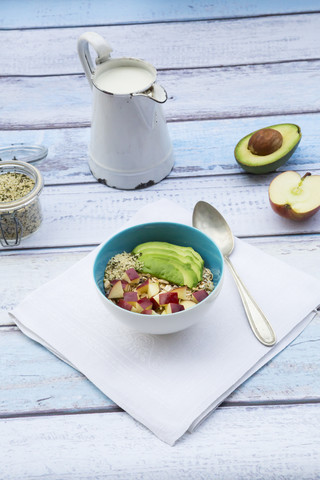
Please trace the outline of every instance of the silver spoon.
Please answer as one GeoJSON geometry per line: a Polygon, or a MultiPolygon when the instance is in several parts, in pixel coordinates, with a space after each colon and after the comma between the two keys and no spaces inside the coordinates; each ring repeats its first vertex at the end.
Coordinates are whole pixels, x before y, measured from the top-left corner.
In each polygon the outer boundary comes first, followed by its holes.
{"type": "Polygon", "coordinates": [[[218,245],[224,257],[225,263],[229,266],[240,294],[249,323],[254,334],[261,343],[267,346],[271,346],[275,344],[276,340],[275,333],[261,310],[249,293],[234,268],[228,256],[232,253],[234,246],[234,238],[230,228],[224,218],[213,206],[206,202],[200,201],[195,205],[193,213],[193,226],[205,233],[218,245]]]}

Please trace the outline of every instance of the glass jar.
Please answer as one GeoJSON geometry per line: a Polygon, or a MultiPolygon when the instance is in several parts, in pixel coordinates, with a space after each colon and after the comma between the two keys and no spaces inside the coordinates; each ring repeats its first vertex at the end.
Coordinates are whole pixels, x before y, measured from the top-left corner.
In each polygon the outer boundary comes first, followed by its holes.
{"type": "Polygon", "coordinates": [[[29,237],[32,234],[40,227],[42,220],[42,215],[39,197],[43,188],[43,179],[39,170],[34,166],[24,162],[16,161],[4,161],[0,163],[0,175],[11,173],[17,173],[25,175],[35,182],[32,189],[28,191],[25,195],[17,199],[10,201],[2,201],[0,196],[0,241],[3,247],[11,246],[15,246],[20,244],[21,239],[29,237]]]}

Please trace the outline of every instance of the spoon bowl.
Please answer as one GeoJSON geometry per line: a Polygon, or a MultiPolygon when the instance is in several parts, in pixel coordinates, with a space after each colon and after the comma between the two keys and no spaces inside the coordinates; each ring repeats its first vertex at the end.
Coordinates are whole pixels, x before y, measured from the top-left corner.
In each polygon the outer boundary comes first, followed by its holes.
{"type": "Polygon", "coordinates": [[[250,325],[253,332],[257,339],[263,344],[267,346],[271,346],[275,344],[276,340],[275,334],[267,319],[243,283],[232,264],[228,256],[233,252],[234,244],[234,237],[230,228],[226,221],[219,211],[207,202],[201,201],[195,205],[193,213],[193,226],[203,232],[213,240],[219,247],[224,257],[225,262],[229,267],[239,291],[240,296],[250,325]]]}
{"type": "Polygon", "coordinates": [[[193,212],[193,226],[206,233],[209,237],[213,239],[220,249],[224,256],[228,256],[232,253],[234,246],[234,238],[231,229],[224,218],[219,211],[205,201],[199,201],[196,205],[193,212]]]}

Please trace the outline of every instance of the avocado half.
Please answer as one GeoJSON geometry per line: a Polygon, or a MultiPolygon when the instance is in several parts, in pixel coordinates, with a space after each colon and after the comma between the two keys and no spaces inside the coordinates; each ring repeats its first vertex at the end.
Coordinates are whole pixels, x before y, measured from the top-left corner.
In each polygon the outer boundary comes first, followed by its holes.
{"type": "Polygon", "coordinates": [[[236,146],[234,151],[235,159],[242,168],[249,173],[260,174],[268,173],[276,170],[288,161],[296,149],[301,139],[301,131],[299,126],[294,124],[280,124],[266,127],[264,127],[276,130],[281,133],[283,139],[281,147],[271,154],[262,156],[252,153],[248,148],[249,140],[255,132],[253,132],[240,140],[236,146]]]}

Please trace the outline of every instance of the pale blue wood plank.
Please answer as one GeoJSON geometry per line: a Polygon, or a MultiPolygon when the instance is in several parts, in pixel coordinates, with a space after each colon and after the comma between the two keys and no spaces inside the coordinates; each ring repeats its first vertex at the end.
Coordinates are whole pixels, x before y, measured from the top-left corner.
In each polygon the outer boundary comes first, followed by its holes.
{"type": "MultiPolygon", "coordinates": [[[[278,170],[283,171],[288,169],[303,171],[312,170],[318,168],[320,143],[319,130],[320,114],[311,114],[235,119],[168,123],[169,132],[172,139],[175,156],[175,166],[168,177],[211,176],[244,172],[235,160],[233,152],[236,144],[242,137],[257,129],[279,123],[298,123],[302,131],[302,139],[300,145],[295,153],[287,163],[278,170]]],[[[50,149],[47,159],[36,164],[44,176],[46,185],[57,184],[87,182],[97,182],[89,171],[87,154],[90,136],[90,128],[73,128],[69,129],[27,130],[0,131],[0,145],[23,142],[44,144],[50,149]]]]}
{"type": "Polygon", "coordinates": [[[234,18],[248,16],[319,11],[319,0],[288,0],[280,2],[275,0],[252,2],[245,2],[238,0],[227,1],[223,0],[207,2],[203,0],[181,0],[177,1],[167,0],[152,2],[148,0],[123,0],[119,2],[100,0],[45,0],[2,0],[1,8],[0,28],[29,28],[90,25],[106,25],[130,23],[197,20],[204,19],[234,18]]]}
{"type": "MultiPolygon", "coordinates": [[[[274,213],[268,201],[268,187],[275,175],[245,175],[226,175],[199,178],[192,176],[187,179],[167,179],[149,188],[126,191],[109,188],[99,183],[78,184],[46,187],[40,198],[45,216],[39,230],[28,238],[23,239],[22,248],[37,248],[97,245],[123,226],[138,210],[147,204],[165,198],[181,204],[191,212],[195,204],[200,200],[204,200],[214,205],[224,215],[235,235],[239,237],[310,234],[319,232],[319,213],[302,222],[292,222],[274,213]]],[[[22,247],[9,247],[18,250],[22,247]]],[[[313,172],[319,174],[319,169],[313,172]]]]}
{"type": "MultiPolygon", "coordinates": [[[[94,410],[110,409],[115,407],[114,402],[104,395],[90,382],[81,374],[57,358],[40,345],[27,338],[19,331],[13,327],[0,327],[0,346],[2,367],[0,371],[1,398],[0,405],[0,416],[11,416],[44,412],[65,412],[73,413],[94,410]]],[[[320,316],[313,321],[295,341],[243,384],[225,401],[225,405],[233,405],[240,402],[247,405],[289,402],[293,403],[310,400],[320,401],[319,380],[318,370],[320,359],[320,349],[316,340],[320,335],[320,316]]]]}
{"type": "Polygon", "coordinates": [[[88,411],[96,409],[103,409],[115,406],[113,402],[100,392],[96,387],[77,371],[57,358],[40,345],[21,334],[18,330],[2,327],[0,331],[0,344],[1,358],[0,381],[1,388],[0,407],[0,416],[4,416],[26,412],[57,412],[62,411],[67,412],[88,411]]]}
{"type": "Polygon", "coordinates": [[[36,417],[0,420],[1,470],[4,480],[108,480],[205,480],[209,479],[234,480],[319,480],[320,448],[320,404],[291,406],[219,408],[191,435],[187,434],[172,447],[160,441],[143,426],[124,413],[36,417]]]}
{"type": "MultiPolygon", "coordinates": [[[[86,27],[104,37],[113,48],[112,58],[125,56],[142,58],[155,65],[157,69],[182,68],[219,67],[228,65],[251,64],[314,59],[319,58],[320,46],[320,14],[304,15],[287,15],[254,17],[238,20],[225,20],[154,23],[127,25],[86,27]],[[166,42],[160,42],[159,38],[164,38],[166,42]]],[[[76,28],[47,28],[23,30],[0,30],[0,55],[1,75],[50,75],[82,73],[83,69],[76,51],[77,40],[84,31],[84,27],[76,28]]]]}
{"type": "MultiPolygon", "coordinates": [[[[11,310],[17,305],[28,295],[43,284],[63,273],[75,263],[83,258],[92,250],[92,246],[75,247],[41,249],[31,253],[21,250],[15,251],[1,249],[0,288],[0,325],[4,326],[15,325],[7,312],[11,310]],[[27,278],[28,282],[23,281],[27,278]]],[[[314,259],[320,258],[320,247],[319,234],[301,236],[297,235],[273,237],[256,237],[247,239],[248,242],[267,253],[280,259],[292,266],[306,272],[320,280],[319,262],[314,259]]]]}
{"type": "MultiPolygon", "coordinates": [[[[319,85],[320,77],[320,60],[310,61],[236,67],[189,69],[160,71],[158,75],[159,82],[168,91],[168,101],[163,105],[166,118],[172,121],[267,116],[303,113],[318,113],[320,109],[319,85]]],[[[1,107],[0,129],[55,128],[89,126],[91,117],[92,93],[84,75],[68,75],[64,76],[34,77],[0,77],[0,102],[1,107]]]]}

